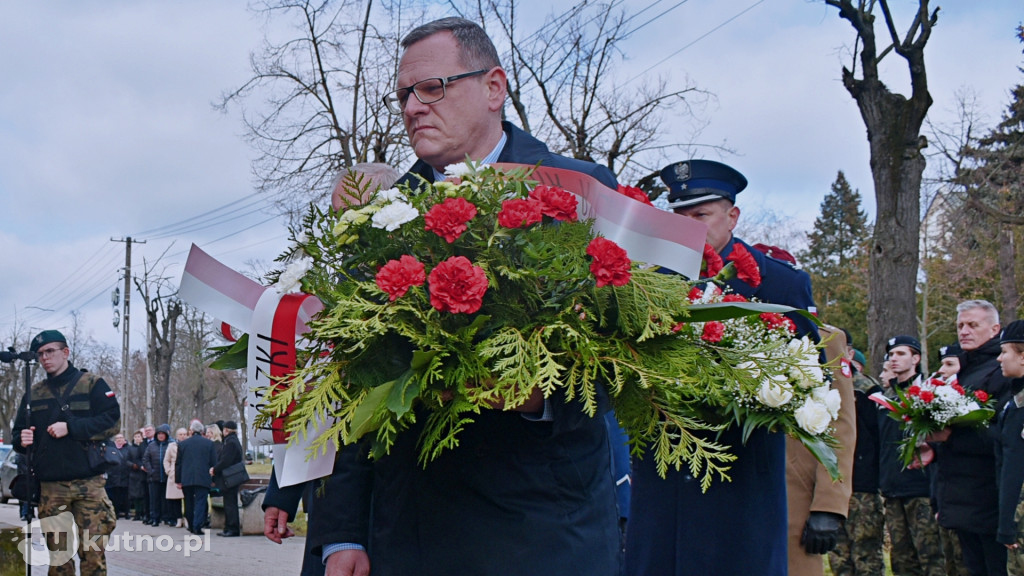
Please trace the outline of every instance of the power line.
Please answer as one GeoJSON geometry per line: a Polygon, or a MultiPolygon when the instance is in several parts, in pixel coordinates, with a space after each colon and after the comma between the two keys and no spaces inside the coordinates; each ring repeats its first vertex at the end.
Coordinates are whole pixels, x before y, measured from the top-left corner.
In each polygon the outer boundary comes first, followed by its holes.
{"type": "Polygon", "coordinates": [[[766,0],[757,0],[756,2],[700,36],[694,40],[668,55],[625,82],[624,84],[628,84],[645,75],[650,71],[712,34],[751,10],[755,7],[764,2],[766,0]]]}

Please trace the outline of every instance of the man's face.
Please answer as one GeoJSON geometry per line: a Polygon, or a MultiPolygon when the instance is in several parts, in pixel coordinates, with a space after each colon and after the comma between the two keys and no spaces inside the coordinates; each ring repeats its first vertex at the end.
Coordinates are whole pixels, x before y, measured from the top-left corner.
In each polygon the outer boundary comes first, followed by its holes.
{"type": "Polygon", "coordinates": [[[891,370],[898,379],[902,381],[915,372],[917,364],[920,362],[920,355],[907,346],[899,346],[892,348],[889,352],[891,370]]]}
{"type": "Polygon", "coordinates": [[[179,442],[183,441],[188,437],[189,433],[189,432],[183,429],[179,429],[176,433],[176,440],[179,442]]]}
{"type": "Polygon", "coordinates": [[[947,379],[959,372],[960,366],[959,358],[955,356],[951,356],[941,359],[941,364],[937,370],[937,373],[942,377],[947,379]]]}
{"type": "MultiPolygon", "coordinates": [[[[491,152],[500,138],[500,113],[505,97],[505,72],[496,66],[483,75],[462,78],[447,85],[443,99],[431,104],[423,104],[411,93],[402,114],[405,127],[416,156],[442,172],[446,166],[463,162],[467,155],[474,160],[481,160],[491,152]]],[[[473,71],[459,62],[457,42],[451,32],[440,32],[418,41],[405,50],[398,66],[397,87],[405,88],[428,78],[444,78],[473,71]]]]}
{"type": "Polygon", "coordinates": [[[119,448],[121,448],[126,442],[125,437],[121,434],[117,434],[114,438],[115,445],[119,448]]]}
{"type": "Polygon", "coordinates": [[[990,314],[980,308],[971,308],[959,313],[957,317],[957,332],[959,344],[964,351],[972,351],[977,349],[1000,333],[1000,325],[994,321],[990,314]]]}
{"type": "Polygon", "coordinates": [[[48,375],[57,375],[63,373],[68,367],[69,350],[64,344],[57,342],[52,342],[40,347],[36,352],[38,361],[48,375]]]}
{"type": "Polygon", "coordinates": [[[147,426],[144,428],[145,436],[148,439],[152,439],[154,436],[155,432],[155,428],[152,426],[147,426]]]}
{"type": "Polygon", "coordinates": [[[740,212],[739,208],[734,205],[726,199],[722,199],[691,206],[683,207],[675,209],[675,213],[690,217],[704,223],[708,226],[707,241],[717,252],[721,252],[732,237],[732,231],[736,226],[740,212]]]}

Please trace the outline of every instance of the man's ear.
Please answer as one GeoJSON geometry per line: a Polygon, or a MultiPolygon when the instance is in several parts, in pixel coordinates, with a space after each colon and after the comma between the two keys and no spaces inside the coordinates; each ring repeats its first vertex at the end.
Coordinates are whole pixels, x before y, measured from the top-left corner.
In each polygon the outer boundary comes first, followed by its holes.
{"type": "Polygon", "coordinates": [[[485,74],[484,81],[487,88],[488,109],[494,112],[498,112],[503,108],[505,100],[507,96],[507,75],[501,66],[493,68],[485,74]]]}

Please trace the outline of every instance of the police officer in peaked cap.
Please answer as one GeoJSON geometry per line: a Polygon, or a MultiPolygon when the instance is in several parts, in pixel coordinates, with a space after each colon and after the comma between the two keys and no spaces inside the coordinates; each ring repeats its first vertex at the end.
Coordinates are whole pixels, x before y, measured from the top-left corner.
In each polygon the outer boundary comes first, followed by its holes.
{"type": "MultiPolygon", "coordinates": [[[[764,576],[786,576],[788,568],[786,460],[784,435],[757,429],[744,443],[736,426],[726,429],[718,440],[731,446],[737,458],[730,470],[731,482],[716,482],[703,494],[698,481],[685,471],[669,470],[666,479],[659,478],[651,458],[635,461],[631,510],[626,549],[626,573],[654,576],[679,576],[695,574],[758,574],[764,576]]],[[[733,252],[747,250],[756,262],[762,279],[756,285],[734,278],[726,283],[734,292],[749,298],[814,311],[809,275],[787,263],[767,256],[732,235],[741,211],[735,204],[736,196],[747,187],[747,180],[738,170],[717,161],[696,159],[666,165],[659,175],[669,189],[668,206],[676,213],[704,222],[708,226],[707,241],[725,261],[733,252]]],[[[816,324],[800,315],[791,315],[800,333],[817,338],[816,324]]],[[[820,534],[838,533],[837,515],[828,515],[820,534]]]]}

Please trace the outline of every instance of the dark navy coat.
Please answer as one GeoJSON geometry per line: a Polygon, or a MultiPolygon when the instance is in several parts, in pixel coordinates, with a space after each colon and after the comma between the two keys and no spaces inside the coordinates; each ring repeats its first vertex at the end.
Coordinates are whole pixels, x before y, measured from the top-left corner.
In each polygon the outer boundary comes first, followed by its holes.
{"type": "Polygon", "coordinates": [[[1016,379],[1010,382],[1016,393],[1012,400],[1007,403],[999,417],[998,423],[999,439],[997,454],[997,472],[999,479],[999,514],[997,536],[997,541],[1002,544],[1012,544],[1016,542],[1017,534],[1017,525],[1014,519],[1021,492],[1021,488],[1024,483],[1024,396],[1020,392],[1024,385],[1024,379],[1016,379]]]}
{"type": "MultiPolygon", "coordinates": [[[[337,456],[335,468],[313,510],[309,532],[316,549],[331,543],[358,543],[368,548],[373,576],[424,576],[529,574],[533,576],[617,576],[619,572],[619,530],[607,428],[602,413],[592,418],[582,413],[579,405],[554,398],[549,402],[554,413],[551,422],[529,421],[519,413],[485,409],[459,434],[459,447],[446,451],[424,467],[418,461],[418,437],[427,415],[419,414],[418,423],[399,435],[389,455],[375,461],[367,460],[367,441],[344,447],[337,456]]],[[[574,170],[590,175],[613,188],[617,185],[612,173],[602,166],[554,155],[544,144],[506,122],[502,125],[508,138],[498,162],[536,164],[574,170]]],[[[409,171],[433,181],[433,170],[421,160],[409,171]]]]}
{"type": "MultiPolygon", "coordinates": [[[[729,471],[731,483],[716,479],[706,493],[701,492],[699,481],[686,472],[670,471],[665,479],[659,478],[651,456],[633,462],[633,488],[626,549],[626,575],[631,576],[678,576],[735,575],[786,576],[788,568],[785,435],[757,429],[743,446],[739,429],[731,427],[722,433],[720,441],[731,446],[737,458],[729,471]]],[[[786,263],[769,257],[743,243],[757,261],[763,281],[755,288],[736,278],[727,283],[736,293],[762,301],[805,309],[814,308],[809,275],[786,263]]],[[[818,334],[813,322],[798,315],[792,315],[800,334],[818,334]]],[[[734,243],[743,241],[734,238],[721,253],[723,260],[732,252],[734,243]]]]}
{"type": "Polygon", "coordinates": [[[212,483],[212,477],[209,470],[217,464],[216,450],[213,441],[199,434],[194,434],[178,444],[178,453],[175,463],[175,477],[173,481],[180,484],[184,487],[189,486],[198,486],[209,488],[212,483]]]}

